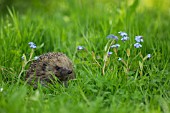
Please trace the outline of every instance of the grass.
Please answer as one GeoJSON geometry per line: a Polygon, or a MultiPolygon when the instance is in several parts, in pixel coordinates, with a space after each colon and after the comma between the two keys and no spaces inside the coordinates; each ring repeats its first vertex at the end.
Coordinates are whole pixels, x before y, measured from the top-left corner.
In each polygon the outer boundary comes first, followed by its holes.
{"type": "MultiPolygon", "coordinates": [[[[159,3],[152,1],[149,5],[137,0],[131,4],[125,0],[120,1],[99,0],[90,1],[92,0],[80,1],[62,0],[58,2],[53,1],[47,2],[48,6],[36,1],[30,2],[28,6],[21,5],[22,1],[13,4],[14,8],[9,7],[7,13],[1,13],[0,28],[0,89],[0,113],[52,113],[56,112],[69,113],[71,112],[76,113],[94,113],[98,112],[105,113],[160,113],[170,113],[170,65],[169,61],[170,47],[170,42],[169,38],[170,34],[169,29],[170,23],[169,4],[166,0],[159,1],[159,3]],[[49,52],[55,52],[60,51],[66,54],[74,63],[76,76],[76,80],[69,81],[68,89],[58,84],[52,86],[48,89],[40,86],[35,90],[30,86],[26,84],[24,80],[25,72],[21,74],[21,79],[17,79],[22,67],[22,62],[21,58],[24,53],[28,58],[31,51],[28,44],[31,40],[39,46],[44,45],[42,48],[36,49],[33,55],[36,56],[49,52]],[[113,50],[110,50],[114,53],[109,57],[106,57],[105,62],[103,58],[106,53],[105,48],[107,43],[110,44],[110,40],[106,39],[109,34],[113,34],[119,36],[119,44],[121,45],[116,56],[113,50]],[[145,38],[141,49],[136,49],[132,46],[135,42],[134,37],[137,35],[141,35],[145,38]],[[127,32],[130,39],[124,43],[120,41],[119,31],[123,31],[127,32]],[[144,57],[149,53],[152,55],[151,59],[143,61],[141,55],[144,57]],[[126,66],[123,62],[116,60],[120,57],[131,65],[126,66]],[[76,49],[79,45],[83,46],[87,50],[78,51],[76,49]],[[107,65],[104,69],[104,76],[102,72],[104,65],[107,65]],[[131,55],[128,58],[127,48],[131,55]]],[[[28,64],[24,70],[28,69],[29,65],[28,64]]]]}

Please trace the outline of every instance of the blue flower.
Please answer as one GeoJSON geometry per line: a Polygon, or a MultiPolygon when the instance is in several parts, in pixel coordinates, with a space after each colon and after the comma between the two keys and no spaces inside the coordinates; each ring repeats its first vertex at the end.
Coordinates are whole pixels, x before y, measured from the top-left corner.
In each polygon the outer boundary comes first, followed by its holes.
{"type": "Polygon", "coordinates": [[[134,46],[136,48],[141,48],[143,46],[139,43],[135,43],[134,46]]]}
{"type": "Polygon", "coordinates": [[[143,42],[143,36],[135,36],[135,41],[139,43],[142,42],[143,42]]]}
{"type": "Polygon", "coordinates": [[[36,47],[36,45],[30,45],[30,48],[35,49],[36,47]]]}
{"type": "Polygon", "coordinates": [[[129,38],[126,32],[123,32],[121,31],[117,33],[121,34],[119,35],[123,37],[120,39],[124,42],[128,40],[129,38]]]}
{"type": "Polygon", "coordinates": [[[127,33],[125,32],[119,31],[121,32],[117,32],[123,37],[127,37],[127,33]]]}
{"type": "Polygon", "coordinates": [[[77,50],[83,50],[85,48],[83,46],[79,46],[78,45],[77,50]]]}
{"type": "Polygon", "coordinates": [[[108,56],[112,55],[113,52],[108,52],[108,56]]]}
{"type": "Polygon", "coordinates": [[[121,61],[123,59],[119,57],[118,60],[119,61],[121,61]]]}
{"type": "Polygon", "coordinates": [[[32,42],[27,43],[30,45],[36,45],[32,42]]]}
{"type": "Polygon", "coordinates": [[[148,54],[147,57],[148,58],[150,59],[151,58],[151,54],[148,54]]]}
{"type": "Polygon", "coordinates": [[[112,39],[118,40],[118,37],[112,34],[109,35],[105,38],[112,39]]]}
{"type": "Polygon", "coordinates": [[[118,44],[116,44],[109,47],[113,48],[119,48],[121,46],[118,44]]]}
{"type": "Polygon", "coordinates": [[[32,42],[27,43],[29,44],[30,48],[35,49],[36,48],[36,44],[32,42]]]}
{"type": "Polygon", "coordinates": [[[130,38],[126,36],[122,37],[121,39],[123,42],[128,40],[130,38]]]}

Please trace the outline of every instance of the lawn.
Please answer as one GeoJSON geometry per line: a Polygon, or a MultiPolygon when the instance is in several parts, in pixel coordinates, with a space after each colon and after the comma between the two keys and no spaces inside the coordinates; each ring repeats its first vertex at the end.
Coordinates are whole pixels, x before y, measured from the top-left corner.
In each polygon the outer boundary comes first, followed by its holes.
{"type": "Polygon", "coordinates": [[[9,0],[9,4],[6,0],[0,0],[0,76],[0,113],[170,113],[170,51],[170,29],[170,2],[167,0],[94,0],[56,0],[40,1],[30,0],[29,2],[22,0],[9,0]],[[41,85],[36,89],[26,83],[25,78],[26,72],[31,62],[25,65],[26,60],[22,60],[22,56],[28,59],[32,53],[31,60],[35,57],[48,52],[63,52],[70,58],[74,65],[74,70],[76,74],[76,79],[70,80],[67,88],[57,82],[48,88],[41,85]],[[27,43],[34,42],[38,48],[31,49],[27,43]]]}

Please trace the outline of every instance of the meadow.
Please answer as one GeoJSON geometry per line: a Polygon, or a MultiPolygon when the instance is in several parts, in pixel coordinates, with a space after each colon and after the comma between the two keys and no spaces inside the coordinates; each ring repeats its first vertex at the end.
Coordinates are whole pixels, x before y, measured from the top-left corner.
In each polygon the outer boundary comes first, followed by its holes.
{"type": "Polygon", "coordinates": [[[0,23],[0,113],[170,113],[170,51],[170,29],[170,2],[167,0],[92,0],[58,0],[38,1],[30,0],[29,2],[20,0],[9,1],[12,3],[6,3],[5,0],[1,0],[0,23]],[[42,54],[50,52],[64,52],[73,62],[76,75],[76,79],[70,80],[67,87],[57,83],[47,88],[40,85],[36,90],[26,83],[24,79],[26,72],[30,64],[24,65],[24,61],[22,60],[22,56],[29,58],[32,50],[27,43],[33,42],[38,46],[34,50],[33,55],[31,59],[42,54]]]}

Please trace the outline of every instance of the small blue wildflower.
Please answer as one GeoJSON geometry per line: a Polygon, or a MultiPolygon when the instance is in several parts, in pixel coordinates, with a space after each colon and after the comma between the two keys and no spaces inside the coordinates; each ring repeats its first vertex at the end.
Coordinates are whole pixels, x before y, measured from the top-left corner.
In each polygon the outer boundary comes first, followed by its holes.
{"type": "Polygon", "coordinates": [[[36,44],[32,42],[27,43],[29,44],[30,48],[35,49],[36,48],[36,44]]]}
{"type": "Polygon", "coordinates": [[[124,42],[128,40],[129,38],[130,37],[125,36],[120,39],[124,42]]]}
{"type": "Polygon", "coordinates": [[[142,42],[143,42],[143,36],[135,36],[135,41],[139,43],[142,42]]]}
{"type": "Polygon", "coordinates": [[[118,40],[118,37],[112,34],[109,35],[105,38],[112,39],[118,40]]]}
{"type": "Polygon", "coordinates": [[[121,61],[123,59],[119,57],[118,60],[119,61],[121,61]]]}
{"type": "Polygon", "coordinates": [[[119,31],[121,32],[117,32],[121,35],[119,36],[126,37],[127,37],[127,33],[125,32],[119,31]]]}
{"type": "Polygon", "coordinates": [[[151,58],[151,54],[148,54],[147,57],[149,60],[151,58]]]}
{"type": "Polygon", "coordinates": [[[108,56],[112,55],[113,52],[108,52],[108,56]]]}
{"type": "Polygon", "coordinates": [[[36,56],[35,55],[34,60],[38,60],[38,58],[40,57],[36,56]]]}
{"type": "Polygon", "coordinates": [[[134,46],[136,48],[141,48],[143,46],[139,43],[135,43],[134,46]]]}
{"type": "Polygon", "coordinates": [[[109,47],[113,48],[119,48],[121,46],[118,44],[116,44],[109,47]]]}
{"type": "Polygon", "coordinates": [[[30,45],[36,45],[32,42],[27,43],[30,45]]]}
{"type": "Polygon", "coordinates": [[[30,48],[35,49],[36,47],[36,45],[30,45],[30,48]]]}
{"type": "Polygon", "coordinates": [[[78,45],[77,50],[83,50],[85,48],[83,46],[79,46],[78,45]]]}

